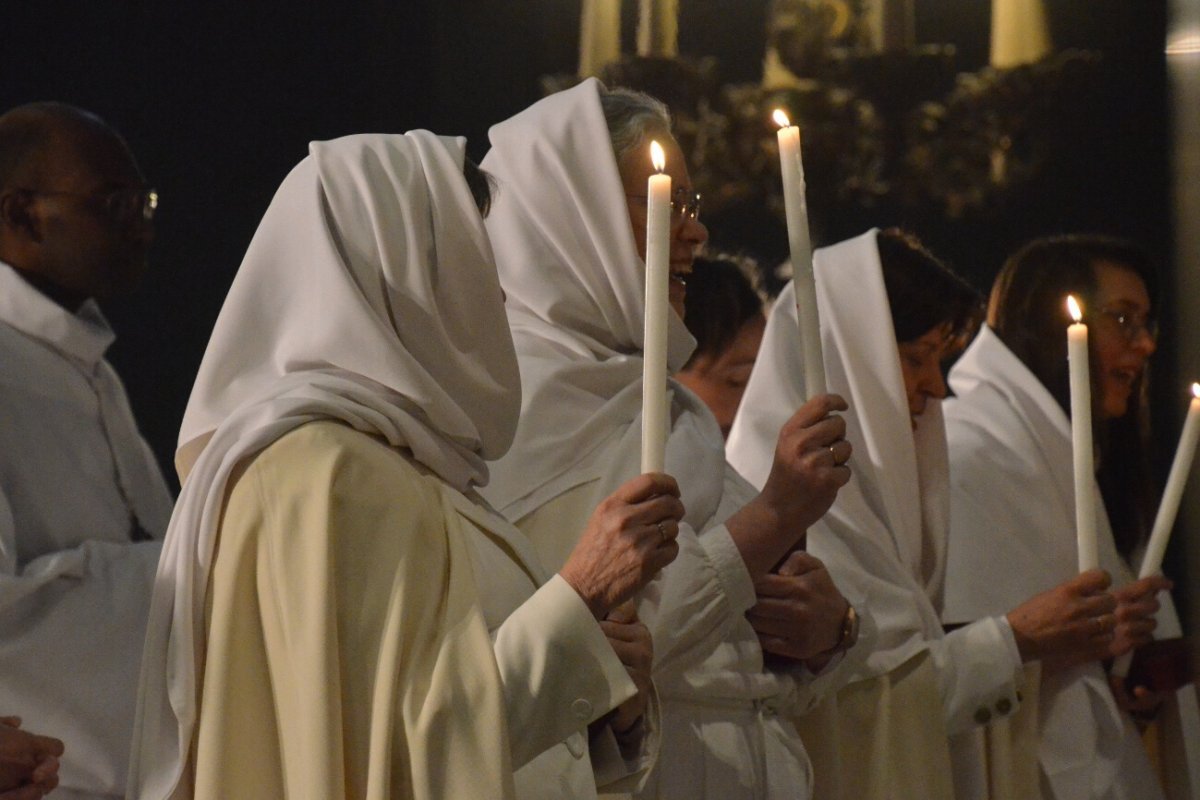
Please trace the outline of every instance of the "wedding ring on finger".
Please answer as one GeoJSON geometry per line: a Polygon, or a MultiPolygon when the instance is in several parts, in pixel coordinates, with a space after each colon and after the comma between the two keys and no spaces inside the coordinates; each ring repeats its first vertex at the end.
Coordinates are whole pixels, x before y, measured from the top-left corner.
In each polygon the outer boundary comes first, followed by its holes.
{"type": "Polygon", "coordinates": [[[660,536],[660,544],[666,544],[668,541],[668,535],[664,526],[663,522],[659,521],[656,525],[660,536]]]}

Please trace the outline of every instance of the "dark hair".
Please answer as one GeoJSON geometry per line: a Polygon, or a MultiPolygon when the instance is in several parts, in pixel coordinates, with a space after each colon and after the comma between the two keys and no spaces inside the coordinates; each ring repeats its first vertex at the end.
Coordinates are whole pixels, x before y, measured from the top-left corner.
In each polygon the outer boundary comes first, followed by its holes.
{"type": "Polygon", "coordinates": [[[757,290],[756,267],[752,260],[721,254],[708,254],[695,258],[692,274],[688,277],[684,321],[697,342],[697,347],[684,369],[691,367],[696,359],[703,356],[718,356],[731,346],[741,328],[755,317],[763,314],[763,298],[757,290]]]}
{"type": "Polygon", "coordinates": [[[463,174],[479,212],[485,218],[489,213],[493,195],[496,190],[496,182],[494,177],[468,157],[464,157],[463,174]]]}
{"type": "Polygon", "coordinates": [[[878,232],[877,240],[885,289],[891,312],[896,340],[900,343],[912,341],[934,329],[949,323],[951,336],[965,339],[975,330],[982,318],[982,300],[980,294],[927,250],[916,236],[896,228],[891,228],[878,232]]]}
{"type": "MultiPolygon", "coordinates": [[[[1033,240],[1008,258],[994,282],[988,308],[988,324],[1043,385],[1070,417],[1069,386],[1065,329],[1070,322],[1064,298],[1071,293],[1083,300],[1085,319],[1096,304],[1096,264],[1109,263],[1130,270],[1142,279],[1153,302],[1158,290],[1158,275],[1150,258],[1141,248],[1126,240],[1097,235],[1062,235],[1033,240]]],[[[1092,414],[1100,455],[1097,477],[1119,550],[1127,559],[1148,531],[1153,496],[1148,459],[1149,424],[1145,374],[1133,388],[1127,413],[1119,419],[1104,421],[1092,414]]],[[[1099,379],[1093,363],[1093,384],[1099,379]]],[[[1093,398],[1100,396],[1094,387],[1093,398]]]]}

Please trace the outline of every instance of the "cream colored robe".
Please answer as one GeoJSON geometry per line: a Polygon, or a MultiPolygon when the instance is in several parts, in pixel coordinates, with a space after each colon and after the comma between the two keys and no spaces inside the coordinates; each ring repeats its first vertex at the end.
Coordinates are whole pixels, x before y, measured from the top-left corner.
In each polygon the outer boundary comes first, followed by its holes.
{"type": "Polygon", "coordinates": [[[229,490],[208,595],[206,653],[193,764],[196,798],[513,798],[512,768],[526,764],[535,780],[516,779],[530,797],[570,797],[593,780],[582,732],[586,725],[636,690],[581,599],[559,578],[538,587],[539,568],[504,521],[381,441],[334,422],[316,422],[289,432],[252,461],[229,490]]]}

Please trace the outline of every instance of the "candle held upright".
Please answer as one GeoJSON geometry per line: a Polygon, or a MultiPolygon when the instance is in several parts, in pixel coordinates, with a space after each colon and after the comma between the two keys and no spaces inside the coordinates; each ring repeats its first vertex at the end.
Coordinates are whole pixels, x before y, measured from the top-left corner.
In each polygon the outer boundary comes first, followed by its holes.
{"type": "Polygon", "coordinates": [[[819,316],[813,268],[813,258],[808,219],[799,129],[791,124],[786,114],[777,108],[772,116],[780,128],[777,133],[789,244],[805,374],[805,390],[807,398],[826,393],[826,380],[820,336],[819,316]]]}
{"type": "Polygon", "coordinates": [[[1081,572],[1099,567],[1096,516],[1095,478],[1092,421],[1090,371],[1087,326],[1082,323],[1082,311],[1074,296],[1067,296],[1067,308],[1074,321],[1067,329],[1074,475],[1074,487],[1079,571],[1081,572]]]}
{"type": "Polygon", "coordinates": [[[643,390],[641,472],[660,472],[664,470],[667,433],[667,325],[670,312],[668,291],[669,279],[672,180],[665,173],[665,153],[657,141],[652,141],[650,146],[652,162],[656,171],[648,180],[647,199],[643,390]]]}

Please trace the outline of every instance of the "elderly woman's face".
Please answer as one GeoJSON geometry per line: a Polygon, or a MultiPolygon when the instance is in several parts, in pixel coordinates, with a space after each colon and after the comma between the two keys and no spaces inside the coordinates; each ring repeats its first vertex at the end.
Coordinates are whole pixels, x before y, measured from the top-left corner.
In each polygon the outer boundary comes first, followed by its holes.
{"type": "Polygon", "coordinates": [[[681,200],[691,198],[694,193],[683,154],[674,139],[666,134],[652,134],[645,142],[629,151],[618,165],[625,193],[629,216],[639,256],[644,260],[646,256],[646,234],[647,214],[646,195],[648,179],[655,171],[649,158],[649,139],[657,140],[663,147],[666,157],[665,173],[671,175],[673,196],[676,201],[671,220],[669,300],[672,308],[682,319],[686,292],[686,278],[691,272],[696,251],[707,240],[708,232],[699,219],[683,212],[681,200]]]}

